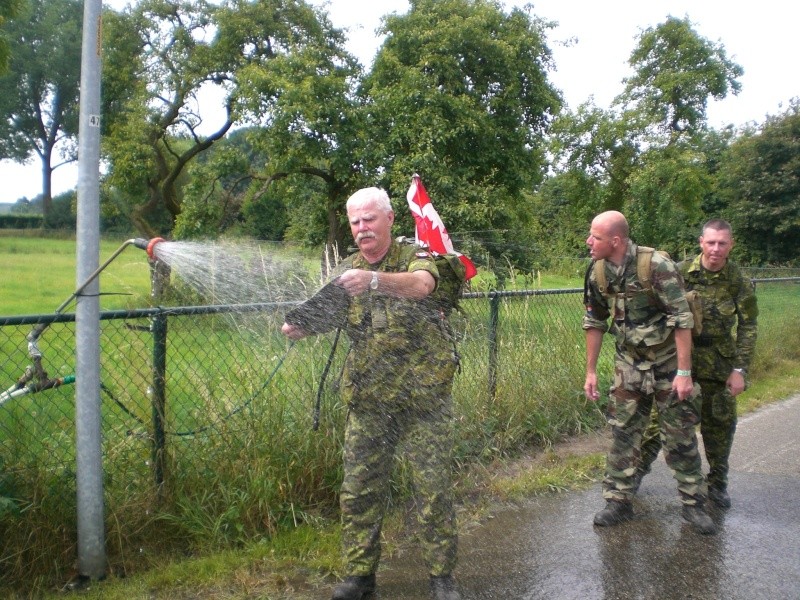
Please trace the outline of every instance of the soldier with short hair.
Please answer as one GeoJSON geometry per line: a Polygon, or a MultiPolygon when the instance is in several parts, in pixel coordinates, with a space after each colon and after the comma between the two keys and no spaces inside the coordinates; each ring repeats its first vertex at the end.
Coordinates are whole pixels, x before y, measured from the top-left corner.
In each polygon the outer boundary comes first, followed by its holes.
{"type": "MultiPolygon", "coordinates": [[[[732,505],[728,491],[728,463],[737,423],[736,398],[746,387],[746,377],[756,346],[758,309],[754,286],[737,265],[727,258],[735,243],[730,223],[721,219],[713,219],[706,222],[698,239],[701,253],[692,259],[681,262],[678,266],[684,278],[687,289],[697,291],[701,299],[703,317],[701,334],[693,339],[692,360],[695,376],[701,388],[702,404],[700,429],[709,470],[707,478],[709,499],[718,507],[726,509],[732,505]]],[[[657,456],[661,446],[658,422],[652,422],[645,434],[642,446],[641,463],[637,471],[636,488],[657,456]]]]}
{"type": "MultiPolygon", "coordinates": [[[[429,567],[431,597],[435,600],[460,600],[452,572],[456,564],[457,534],[452,495],[452,387],[457,361],[442,312],[430,299],[440,275],[431,253],[417,246],[399,243],[390,236],[394,215],[388,195],[380,188],[364,188],[348,198],[347,209],[351,230],[359,251],[344,260],[331,274],[335,285],[344,290],[348,299],[343,327],[350,341],[343,379],[342,393],[348,409],[344,438],[344,477],[340,491],[343,549],[346,565],[346,578],[334,589],[333,600],[358,600],[372,595],[376,588],[375,576],[381,555],[380,534],[388,497],[393,463],[401,447],[412,468],[418,499],[423,555],[429,567]]],[[[294,341],[310,334],[300,325],[286,322],[281,331],[294,341]]],[[[312,333],[322,333],[327,328],[318,325],[312,333]]]]}
{"type": "Polygon", "coordinates": [[[705,511],[706,486],[702,473],[695,428],[699,420],[699,395],[691,376],[691,330],[694,324],[681,277],[672,261],[655,252],[652,257],[649,287],[645,287],[639,278],[637,270],[637,246],[630,240],[627,221],[621,212],[607,211],[596,216],[592,222],[587,242],[593,261],[604,260],[607,293],[602,293],[592,266],[587,273],[585,295],[586,312],[583,319],[587,345],[587,363],[584,390],[587,397],[594,402],[600,398],[596,368],[605,331],[615,336],[615,372],[607,409],[607,419],[612,428],[612,446],[608,454],[603,489],[606,507],[594,516],[594,525],[611,526],[633,519],[632,505],[634,476],[638,464],[642,436],[649,419],[651,408],[655,405],[665,438],[666,459],[675,477],[683,506],[682,515],[698,531],[705,534],[715,533],[716,527],[705,511]]]}

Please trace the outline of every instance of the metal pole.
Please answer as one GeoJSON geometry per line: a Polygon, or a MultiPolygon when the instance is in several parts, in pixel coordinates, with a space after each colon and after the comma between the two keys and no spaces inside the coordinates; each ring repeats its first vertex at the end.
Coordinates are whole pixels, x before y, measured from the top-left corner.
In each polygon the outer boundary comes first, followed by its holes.
{"type": "MultiPolygon", "coordinates": [[[[161,311],[151,319],[151,328],[153,336],[153,357],[152,408],[153,430],[152,460],[154,479],[159,500],[162,496],[165,478],[166,452],[165,418],[166,410],[166,369],[168,320],[165,312],[161,311]]],[[[165,264],[157,260],[151,260],[151,296],[157,304],[162,299],[168,280],[168,270],[165,264]]]]}
{"type": "Polygon", "coordinates": [[[165,384],[166,378],[167,323],[167,316],[162,311],[152,319],[153,344],[153,367],[152,402],[153,436],[152,459],[155,485],[160,499],[163,489],[166,457],[165,453],[166,439],[165,430],[166,388],[165,384]]]}
{"type": "MultiPolygon", "coordinates": [[[[105,543],[101,434],[100,387],[99,280],[93,279],[76,299],[76,420],[77,536],[79,578],[101,579],[106,575],[107,561],[105,543]]],[[[100,246],[99,223],[99,197],[101,34],[102,0],[84,0],[84,10],[81,67],[77,212],[77,283],[85,282],[98,267],[100,246]]]]}
{"type": "Polygon", "coordinates": [[[489,351],[488,378],[489,398],[492,403],[496,399],[497,377],[498,353],[498,335],[499,317],[500,295],[495,292],[490,292],[490,309],[488,339],[489,351]]]}

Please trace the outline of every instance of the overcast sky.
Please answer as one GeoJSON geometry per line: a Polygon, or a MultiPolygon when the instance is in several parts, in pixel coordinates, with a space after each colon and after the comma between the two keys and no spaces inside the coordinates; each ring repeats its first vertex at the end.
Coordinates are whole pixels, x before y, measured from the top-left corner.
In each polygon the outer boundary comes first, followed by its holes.
{"type": "MultiPolygon", "coordinates": [[[[729,0],[538,0],[531,3],[537,16],[559,23],[548,35],[548,44],[553,52],[557,71],[550,73],[550,81],[562,91],[569,108],[573,109],[592,96],[597,106],[604,108],[622,91],[622,79],[631,74],[627,62],[641,30],[661,23],[669,16],[688,17],[700,36],[724,46],[729,58],[744,68],[741,93],[709,106],[709,124],[714,127],[764,121],[765,116],[780,113],[792,98],[800,96],[800,80],[797,63],[800,58],[800,36],[796,33],[800,18],[800,3],[789,0],[761,0],[757,2],[734,3],[729,0]],[[570,46],[563,42],[575,39],[570,46]]],[[[382,40],[375,33],[382,16],[391,13],[404,14],[409,8],[408,0],[370,0],[366,2],[351,0],[312,0],[313,4],[327,7],[334,25],[348,30],[348,49],[368,68],[382,40]]],[[[23,196],[34,197],[42,191],[39,160],[25,167],[5,161],[0,162],[0,176],[4,182],[0,202],[13,202],[23,196]]],[[[53,181],[54,195],[75,187],[77,180],[76,165],[56,169],[53,181]]],[[[507,8],[529,4],[518,0],[501,2],[507,8]]]]}

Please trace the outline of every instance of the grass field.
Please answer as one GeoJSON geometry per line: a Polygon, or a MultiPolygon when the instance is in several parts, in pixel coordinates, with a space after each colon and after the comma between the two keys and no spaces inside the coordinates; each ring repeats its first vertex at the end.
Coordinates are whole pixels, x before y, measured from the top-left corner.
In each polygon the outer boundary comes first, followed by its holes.
{"type": "MultiPolygon", "coordinates": [[[[76,275],[76,241],[69,239],[0,236],[0,256],[3,266],[3,277],[0,286],[0,316],[52,313],[84,282],[78,282],[76,275]]],[[[146,252],[129,245],[99,276],[100,293],[105,294],[101,299],[101,308],[106,310],[146,306],[150,290],[150,276],[146,252]]],[[[101,265],[119,249],[125,240],[102,240],[97,265],[101,265]]],[[[74,306],[65,308],[66,312],[74,311],[74,306]]]]}

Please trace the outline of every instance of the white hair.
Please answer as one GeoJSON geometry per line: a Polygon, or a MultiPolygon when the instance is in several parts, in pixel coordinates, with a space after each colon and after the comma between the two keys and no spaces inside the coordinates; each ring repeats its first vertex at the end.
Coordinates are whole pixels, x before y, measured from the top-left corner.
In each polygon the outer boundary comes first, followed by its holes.
{"type": "Polygon", "coordinates": [[[373,201],[378,208],[388,213],[393,211],[390,199],[386,191],[380,188],[374,187],[360,189],[349,197],[346,204],[346,208],[349,212],[350,208],[361,207],[373,201]]]}

